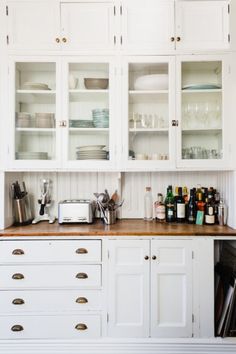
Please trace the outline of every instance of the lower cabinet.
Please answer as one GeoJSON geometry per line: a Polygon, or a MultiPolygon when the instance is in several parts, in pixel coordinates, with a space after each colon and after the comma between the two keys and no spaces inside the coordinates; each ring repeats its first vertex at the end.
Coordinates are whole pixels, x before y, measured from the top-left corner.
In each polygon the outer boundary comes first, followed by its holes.
{"type": "Polygon", "coordinates": [[[108,335],[114,337],[192,337],[192,245],[191,240],[142,240],[110,240],[109,245],[109,287],[108,291],[109,301],[109,312],[108,335]]]}

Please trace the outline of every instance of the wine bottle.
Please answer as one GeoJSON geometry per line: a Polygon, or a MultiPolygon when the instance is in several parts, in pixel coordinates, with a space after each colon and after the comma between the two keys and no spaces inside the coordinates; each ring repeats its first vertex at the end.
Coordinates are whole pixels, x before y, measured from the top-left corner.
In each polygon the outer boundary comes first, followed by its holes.
{"type": "Polygon", "coordinates": [[[165,200],[166,217],[166,221],[169,222],[173,222],[175,221],[174,208],[174,197],[172,191],[172,187],[170,184],[167,189],[167,194],[165,200]]]}
{"type": "Polygon", "coordinates": [[[176,217],[176,221],[180,223],[185,222],[185,203],[184,199],[182,195],[182,187],[179,187],[178,190],[178,194],[176,200],[176,213],[177,213],[176,217]]]}

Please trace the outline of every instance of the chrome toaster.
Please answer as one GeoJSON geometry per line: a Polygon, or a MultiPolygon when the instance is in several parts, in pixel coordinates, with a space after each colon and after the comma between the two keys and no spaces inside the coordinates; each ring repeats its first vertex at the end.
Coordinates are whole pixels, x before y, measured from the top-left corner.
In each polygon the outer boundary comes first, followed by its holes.
{"type": "Polygon", "coordinates": [[[68,223],[92,223],[93,221],[93,211],[92,204],[91,200],[79,199],[74,199],[72,200],[68,200],[60,201],[58,205],[58,222],[59,224],[68,223]]]}

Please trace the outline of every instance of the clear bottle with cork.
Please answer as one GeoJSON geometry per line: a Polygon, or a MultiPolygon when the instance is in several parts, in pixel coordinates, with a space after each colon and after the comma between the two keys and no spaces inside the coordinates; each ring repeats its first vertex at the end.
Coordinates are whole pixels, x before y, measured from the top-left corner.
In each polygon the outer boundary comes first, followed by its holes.
{"type": "Polygon", "coordinates": [[[149,221],[153,220],[153,200],[151,191],[151,187],[146,187],[146,192],[144,196],[144,220],[149,221]]]}
{"type": "Polygon", "coordinates": [[[155,216],[156,221],[161,222],[165,222],[166,215],[165,210],[165,205],[163,201],[163,195],[160,193],[158,193],[157,196],[157,200],[154,204],[155,216]]]}

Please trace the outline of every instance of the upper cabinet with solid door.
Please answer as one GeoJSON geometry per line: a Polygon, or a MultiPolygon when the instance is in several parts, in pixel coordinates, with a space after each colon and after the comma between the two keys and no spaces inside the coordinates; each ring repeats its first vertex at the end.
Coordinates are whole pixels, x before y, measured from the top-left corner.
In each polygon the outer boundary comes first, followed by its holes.
{"type": "Polygon", "coordinates": [[[13,51],[25,50],[29,51],[52,50],[69,51],[79,53],[114,53],[119,52],[131,54],[173,54],[177,52],[193,52],[224,50],[230,49],[230,0],[149,0],[148,4],[143,0],[104,1],[94,0],[79,1],[55,0],[50,2],[43,0],[7,0],[6,5],[6,15],[8,19],[7,40],[8,48],[13,51]]]}
{"type": "Polygon", "coordinates": [[[115,30],[115,25],[116,21],[114,20],[115,12],[113,3],[108,0],[103,2],[93,1],[73,1],[69,2],[56,0],[52,1],[39,0],[35,1],[13,1],[9,0],[6,6],[6,14],[8,18],[8,26],[7,41],[10,50],[54,50],[84,52],[101,52],[113,50],[116,43],[115,30]]]}

